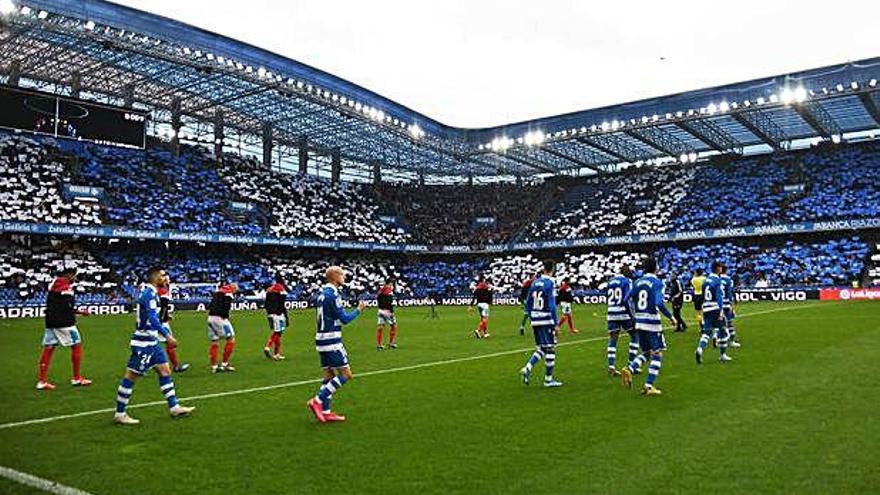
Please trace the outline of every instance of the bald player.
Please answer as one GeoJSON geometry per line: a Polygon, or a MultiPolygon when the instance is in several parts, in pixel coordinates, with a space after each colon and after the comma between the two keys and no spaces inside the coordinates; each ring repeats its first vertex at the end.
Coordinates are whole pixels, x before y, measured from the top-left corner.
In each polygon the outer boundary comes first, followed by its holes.
{"type": "Polygon", "coordinates": [[[316,300],[317,319],[316,348],[319,355],[323,374],[323,384],[315,396],[308,401],[308,406],[320,423],[345,421],[346,417],[330,411],[331,401],[335,392],[353,377],[342,338],[342,326],[351,322],[361,314],[366,304],[361,300],[356,309],[348,312],[344,310],[338,290],[344,286],[346,279],[346,273],[340,266],[330,266],[325,273],[326,284],[322,288],[316,300]]]}

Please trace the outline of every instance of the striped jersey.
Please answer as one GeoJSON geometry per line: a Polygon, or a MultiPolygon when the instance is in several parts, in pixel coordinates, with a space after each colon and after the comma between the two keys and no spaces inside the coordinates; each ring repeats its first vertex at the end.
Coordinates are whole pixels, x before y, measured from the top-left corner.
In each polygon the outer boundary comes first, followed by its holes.
{"type": "Polygon", "coordinates": [[[630,304],[634,311],[635,325],[636,330],[662,332],[661,313],[672,320],[672,316],[664,301],[664,283],[654,273],[647,273],[634,282],[630,297],[630,304]]]}
{"type": "Polygon", "coordinates": [[[541,275],[532,282],[528,290],[525,308],[529,316],[532,326],[545,326],[557,324],[557,312],[555,298],[554,281],[545,275],[541,275]]]}
{"type": "Polygon", "coordinates": [[[331,284],[327,284],[321,290],[316,301],[317,314],[316,348],[317,352],[329,352],[343,349],[342,336],[342,326],[354,320],[361,313],[357,309],[347,312],[343,309],[342,301],[339,297],[338,289],[331,284]]]}
{"type": "Polygon", "coordinates": [[[155,286],[151,284],[144,284],[137,299],[136,312],[136,325],[130,341],[130,346],[140,348],[154,346],[158,344],[158,337],[160,333],[167,338],[169,332],[162,324],[159,317],[159,310],[160,304],[158,292],[155,286]]]}
{"type": "Polygon", "coordinates": [[[704,313],[707,312],[719,311],[724,300],[724,292],[721,278],[716,274],[710,274],[703,284],[703,302],[702,309],[704,313]]]}
{"type": "Polygon", "coordinates": [[[632,285],[631,280],[622,274],[615,274],[609,281],[606,288],[607,302],[607,321],[627,321],[632,319],[629,301],[632,285]]]}
{"type": "Polygon", "coordinates": [[[734,285],[733,280],[730,276],[726,274],[722,274],[720,277],[722,283],[723,295],[723,307],[728,309],[732,307],[734,296],[734,285]]]}

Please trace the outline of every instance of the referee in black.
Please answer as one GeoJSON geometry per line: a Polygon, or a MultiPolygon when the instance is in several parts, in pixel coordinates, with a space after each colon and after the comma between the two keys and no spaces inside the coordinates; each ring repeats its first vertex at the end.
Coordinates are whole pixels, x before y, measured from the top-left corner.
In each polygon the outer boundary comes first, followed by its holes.
{"type": "Polygon", "coordinates": [[[681,312],[684,302],[684,289],[680,279],[680,273],[675,273],[670,282],[670,299],[674,317],[676,321],[675,332],[683,332],[688,328],[682,317],[681,312]]]}

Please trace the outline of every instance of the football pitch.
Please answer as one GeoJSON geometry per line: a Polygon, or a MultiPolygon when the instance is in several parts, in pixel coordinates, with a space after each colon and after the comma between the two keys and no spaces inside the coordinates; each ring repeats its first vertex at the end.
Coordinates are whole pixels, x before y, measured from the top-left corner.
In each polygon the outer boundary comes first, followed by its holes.
{"type": "MultiPolygon", "coordinates": [[[[540,363],[531,386],[522,385],[518,373],[533,347],[532,337],[518,335],[519,308],[493,307],[490,339],[476,341],[470,334],[477,318],[460,307],[440,307],[438,319],[429,319],[425,308],[398,308],[400,349],[376,351],[374,308],[344,329],[355,378],[335,395],[334,409],[349,416],[347,423],[317,424],[305,405],[320,381],[312,310],[294,311],[284,341],[285,362],[270,362],[261,353],[267,330],[263,312],[232,314],[239,342],[233,360],[237,373],[209,374],[204,313],[178,313],[173,323],[181,357],[194,368],[174,378],[182,404],[198,406],[193,417],[169,420],[154,374],[137,382],[130,411],[142,424],[127,428],[111,424],[116,388],[127,358],[132,316],[81,317],[79,327],[84,337],[84,374],[95,381],[91,388],[71,389],[69,351],[56,351],[49,376],[59,388],[47,393],[34,390],[42,320],[0,320],[0,465],[95,494],[468,493],[871,493],[880,485],[880,395],[876,371],[880,353],[880,303],[746,303],[739,307],[738,332],[744,347],[731,351],[736,361],[721,365],[710,347],[705,364],[697,366],[692,355],[698,337],[690,310],[686,314],[690,329],[684,334],[667,332],[668,349],[657,385],[665,395],[645,398],[637,392],[645,375],[636,376],[636,388],[628,390],[606,375],[604,307],[575,306],[578,335],[561,334],[555,375],[566,384],[560,389],[543,389],[540,363]]],[[[0,476],[0,494],[43,493],[0,476]]],[[[627,338],[621,338],[618,355],[625,359],[627,338]]]]}

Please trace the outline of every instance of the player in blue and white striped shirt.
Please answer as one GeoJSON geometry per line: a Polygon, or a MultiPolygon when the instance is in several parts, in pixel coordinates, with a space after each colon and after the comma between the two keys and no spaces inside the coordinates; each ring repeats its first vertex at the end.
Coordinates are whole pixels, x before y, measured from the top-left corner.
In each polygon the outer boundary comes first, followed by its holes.
{"type": "Polygon", "coordinates": [[[733,279],[729,276],[727,266],[723,264],[720,276],[724,290],[724,299],[723,308],[729,340],[729,347],[736,348],[741,346],[736,337],[736,329],[734,324],[735,314],[734,306],[736,302],[735,291],[735,285],[733,279]]]}
{"type": "Polygon", "coordinates": [[[552,260],[543,261],[543,272],[531,284],[527,293],[526,306],[534,333],[536,349],[520,372],[524,384],[529,384],[532,368],[543,358],[545,362],[545,368],[544,387],[557,387],[562,386],[562,382],[555,380],[553,374],[555,364],[557,337],[556,329],[557,323],[557,312],[555,300],[555,284],[552,278],[555,270],[555,264],[552,260]]]}
{"type": "Polygon", "coordinates": [[[616,361],[617,344],[621,329],[626,331],[630,337],[628,359],[628,363],[634,360],[640,349],[629,300],[632,287],[632,272],[629,266],[623,266],[619,274],[615,274],[608,282],[606,286],[607,304],[607,326],[609,337],[607,352],[608,374],[613,377],[620,374],[615,365],[616,361]]]}
{"type": "Polygon", "coordinates": [[[695,357],[697,364],[702,364],[704,351],[713,337],[717,339],[721,362],[732,361],[731,357],[727,355],[728,336],[726,319],[723,308],[725,298],[724,291],[724,283],[720,276],[723,269],[723,264],[717,261],[712,264],[712,272],[706,279],[703,285],[703,318],[702,333],[695,352],[695,357]]]}
{"type": "Polygon", "coordinates": [[[320,423],[344,421],[346,417],[332,412],[330,408],[333,394],[353,377],[342,338],[342,326],[351,322],[361,314],[366,304],[360,300],[357,309],[348,312],[343,309],[342,301],[339,296],[339,289],[345,285],[346,272],[340,266],[330,266],[325,273],[326,283],[317,297],[316,304],[317,318],[316,349],[319,354],[323,375],[323,383],[316,395],[306,403],[320,423]]]}
{"type": "Polygon", "coordinates": [[[640,347],[643,352],[638,354],[635,359],[620,371],[623,382],[625,386],[631,387],[633,374],[641,367],[649,353],[650,359],[648,374],[642,393],[646,395],[660,395],[661,391],[654,386],[655,382],[658,377],[662,363],[662,355],[666,347],[661,321],[661,313],[675,323],[674,318],[664,302],[664,283],[656,276],[657,264],[653,258],[647,258],[643,264],[643,275],[633,285],[630,300],[640,347]]]}
{"type": "Polygon", "coordinates": [[[155,368],[159,376],[160,390],[168,403],[170,415],[174,417],[189,415],[196,408],[181,406],[177,401],[174,384],[171,377],[171,371],[166,353],[159,345],[158,336],[162,335],[170,345],[176,345],[176,340],[169,330],[161,322],[159,316],[159,298],[157,288],[166,278],[165,270],[157,267],[149,268],[147,276],[148,283],[143,286],[137,300],[136,313],[136,326],[130,341],[131,353],[125,374],[117,390],[116,411],[113,422],[125,425],[138,424],[139,420],[133,418],[127,414],[126,409],[133,392],[134,383],[138,377],[144,376],[149,370],[155,368]]]}

